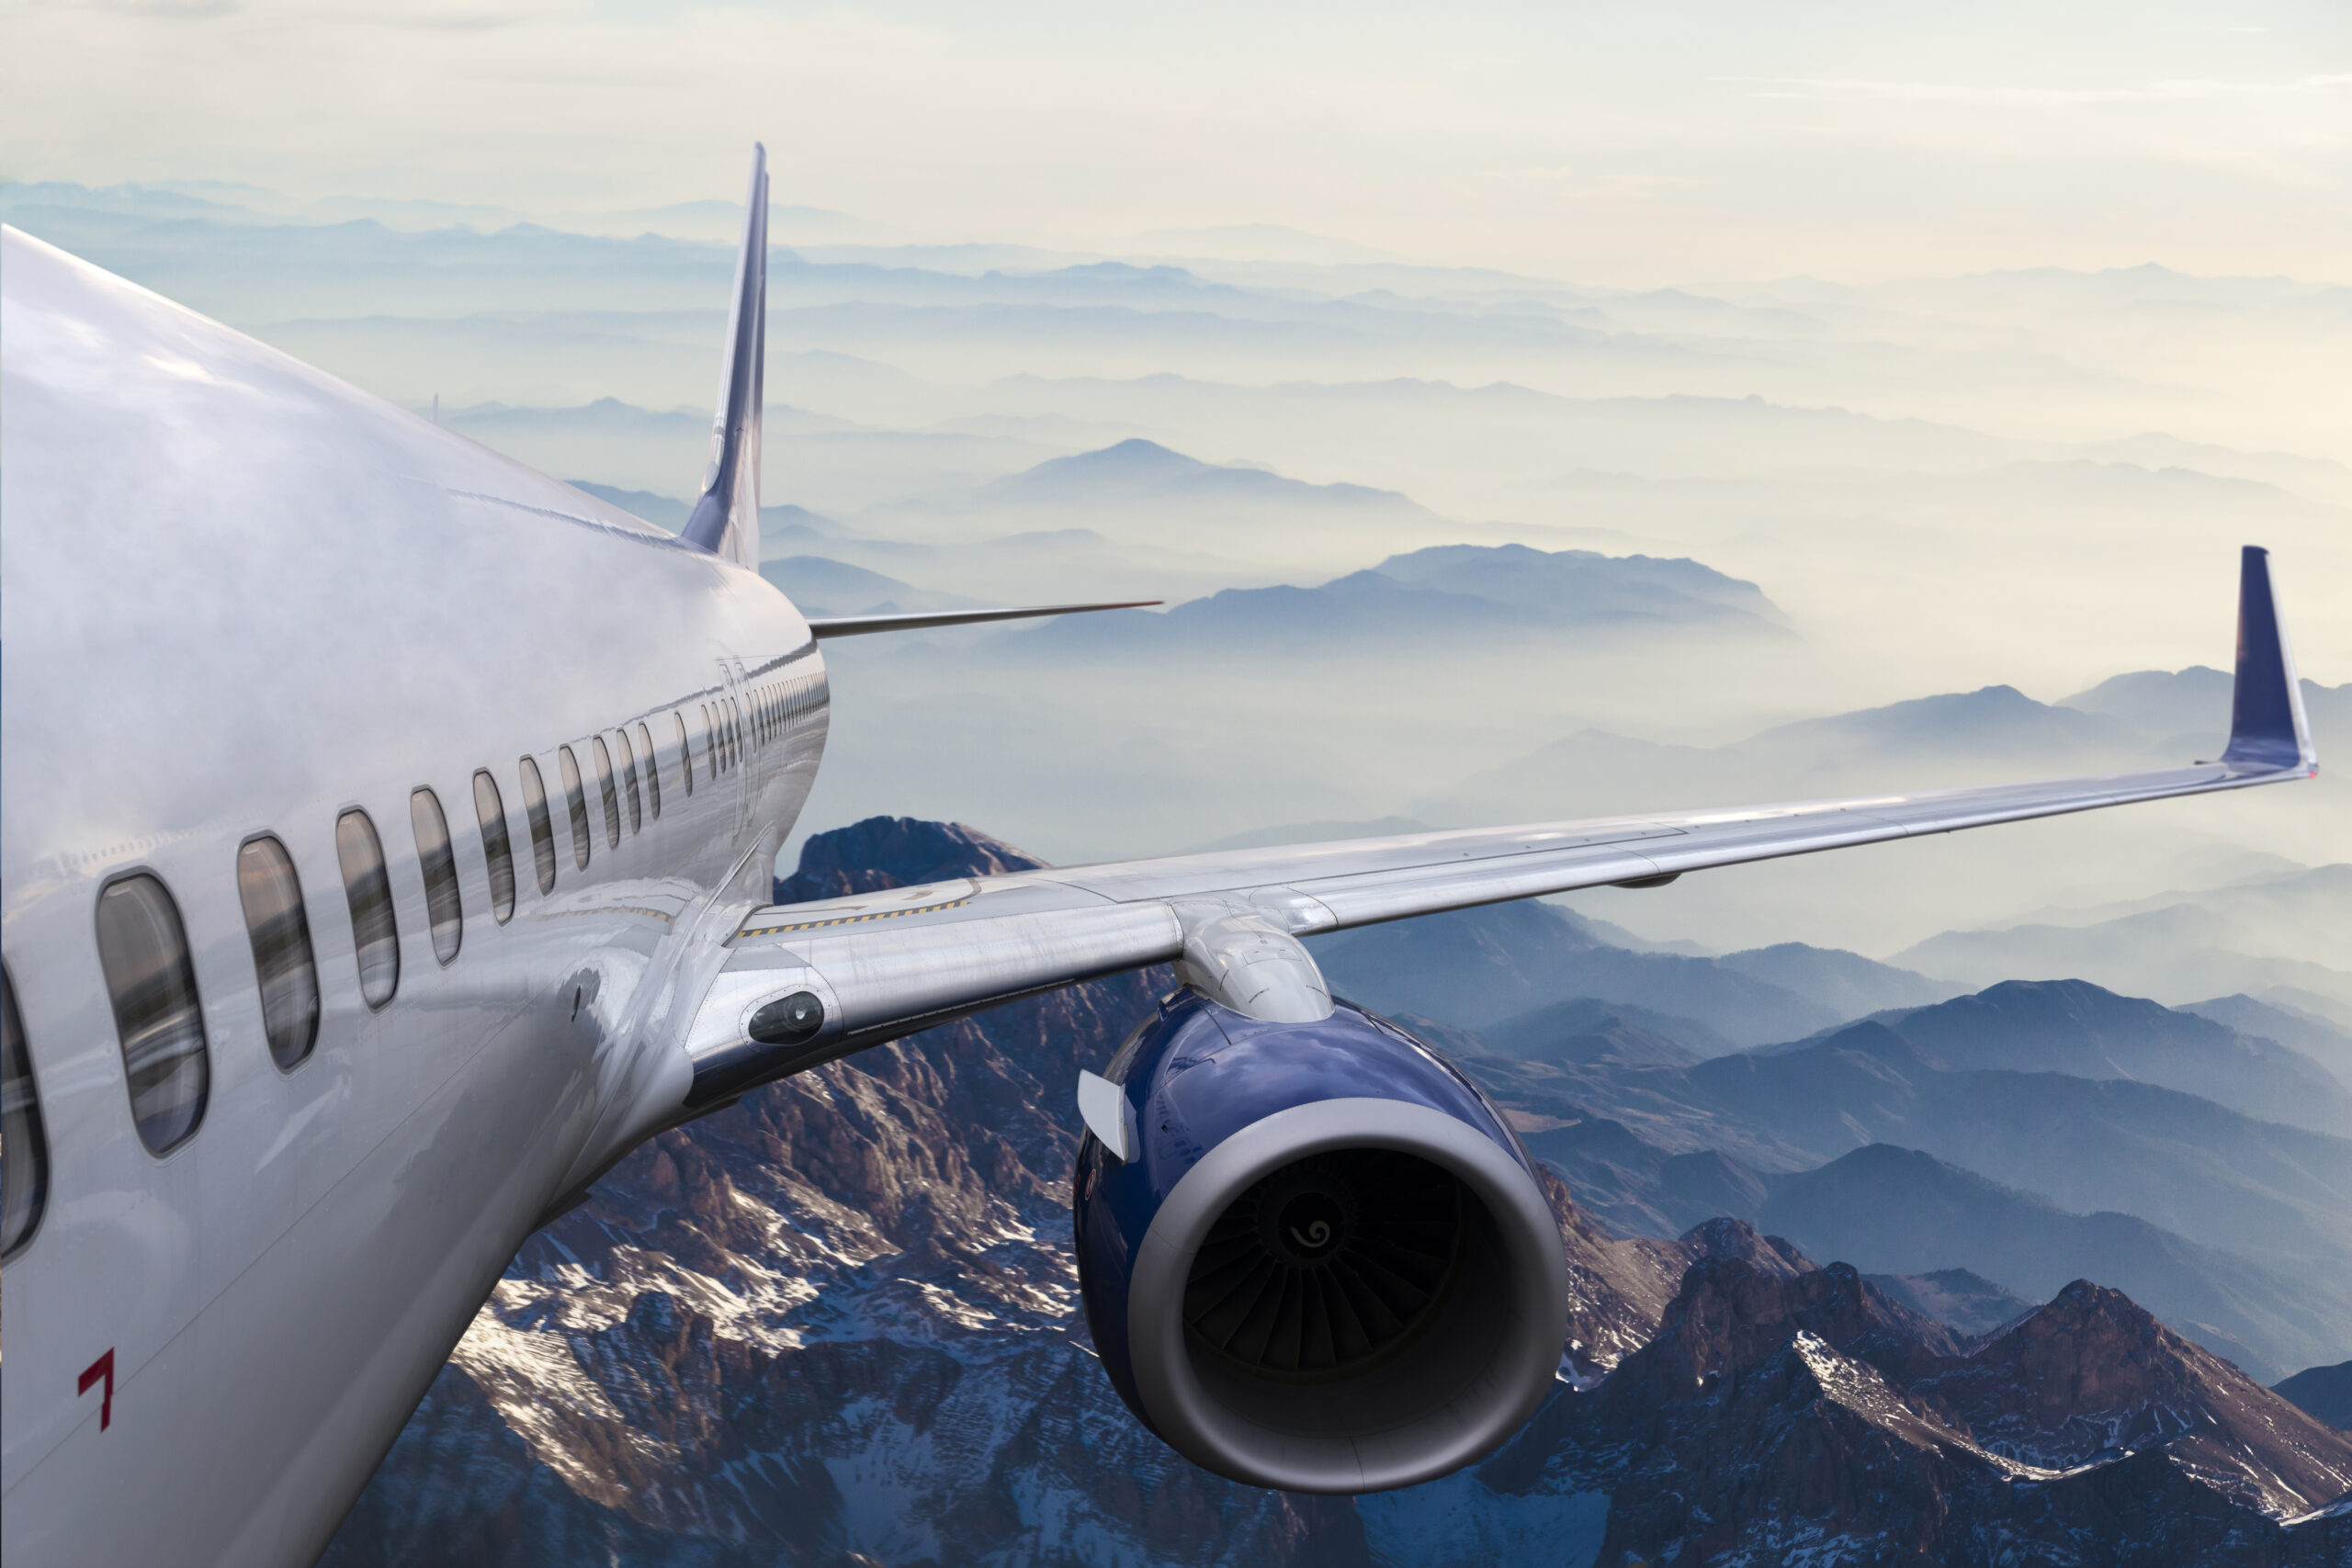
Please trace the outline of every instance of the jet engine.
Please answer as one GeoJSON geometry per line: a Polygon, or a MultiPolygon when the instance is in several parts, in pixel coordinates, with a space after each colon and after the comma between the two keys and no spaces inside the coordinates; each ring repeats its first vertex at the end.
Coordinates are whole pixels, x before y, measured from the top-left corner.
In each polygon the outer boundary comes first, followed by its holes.
{"type": "Polygon", "coordinates": [[[1558,1227],[1522,1146],[1499,1114],[1456,1068],[1392,1022],[1340,1001],[1309,1021],[1265,1021],[1185,989],[1124,1043],[1103,1077],[1083,1077],[1080,1097],[1089,1128],[1074,1177],[1076,1231],[1083,1302],[1102,1363],[1123,1399],[1145,1425],[1195,1464],[1242,1483],[1306,1493],[1349,1494],[1403,1486],[1444,1474],[1489,1453],[1533,1415],[1554,1382],[1564,1339],[1567,1280],[1558,1227]]]}

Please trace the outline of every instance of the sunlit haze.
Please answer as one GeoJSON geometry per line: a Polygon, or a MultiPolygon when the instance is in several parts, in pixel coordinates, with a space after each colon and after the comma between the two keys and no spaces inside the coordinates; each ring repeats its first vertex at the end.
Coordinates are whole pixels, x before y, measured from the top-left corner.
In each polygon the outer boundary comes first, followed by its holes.
{"type": "Polygon", "coordinates": [[[757,136],[774,150],[776,201],[852,213],[898,239],[1114,246],[1158,231],[1274,223],[1418,261],[1534,265],[1585,280],[1653,284],[1808,273],[1843,280],[1998,267],[2165,265],[2195,272],[2341,277],[2352,243],[2352,12],[2324,0],[2210,0],[1932,7],[1814,3],[1105,7],[1073,5],[673,6],[491,0],[347,5],[286,0],[7,6],[0,88],[7,106],[4,172],[22,179],[247,181],[310,197],[364,194],[560,218],[733,194],[741,148],[757,136]]]}

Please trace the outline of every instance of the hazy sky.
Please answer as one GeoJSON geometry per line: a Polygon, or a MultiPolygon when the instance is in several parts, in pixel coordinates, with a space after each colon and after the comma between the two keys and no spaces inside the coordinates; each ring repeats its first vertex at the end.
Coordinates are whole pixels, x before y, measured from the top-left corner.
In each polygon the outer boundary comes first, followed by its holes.
{"type": "Polygon", "coordinates": [[[2134,0],[1927,5],[1884,0],[1682,0],[1679,3],[1109,6],[1043,0],[981,6],[661,5],[572,0],[172,0],[63,5],[0,1],[0,174],[27,179],[251,181],[309,197],[356,194],[493,204],[548,215],[738,196],[747,142],[764,138],[775,161],[775,199],[853,212],[915,239],[1004,239],[1101,245],[1155,230],[1272,221],[1422,259],[1529,264],[1593,281],[1728,278],[1804,271],[1845,278],[2002,266],[2165,264],[2189,270],[2345,278],[2352,253],[2352,7],[2340,0],[2134,0]]]}

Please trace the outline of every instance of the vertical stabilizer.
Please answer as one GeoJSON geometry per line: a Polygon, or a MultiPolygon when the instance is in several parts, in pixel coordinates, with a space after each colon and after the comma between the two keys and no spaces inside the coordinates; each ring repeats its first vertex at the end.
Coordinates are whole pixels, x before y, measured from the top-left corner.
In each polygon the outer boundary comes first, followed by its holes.
{"type": "Polygon", "coordinates": [[[700,496],[681,535],[684,540],[756,571],[760,557],[760,467],[763,396],[764,317],[768,184],[763,146],[755,144],[744,232],[738,262],[727,342],[718,387],[712,449],[700,496]]]}

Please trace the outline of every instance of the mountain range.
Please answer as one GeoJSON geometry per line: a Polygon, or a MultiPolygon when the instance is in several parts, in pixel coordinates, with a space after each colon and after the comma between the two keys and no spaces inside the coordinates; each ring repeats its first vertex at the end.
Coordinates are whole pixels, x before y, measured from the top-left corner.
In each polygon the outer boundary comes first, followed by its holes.
{"type": "Polygon", "coordinates": [[[2066,911],[2063,919],[2029,919],[1993,929],[1945,932],[1903,950],[1894,960],[1961,977],[2091,976],[2106,982],[2182,1000],[2219,993],[2309,993],[2352,1007],[2352,863],[2338,863],[2199,893],[2166,895],[2116,909],[2066,911]]]}
{"type": "MultiPolygon", "coordinates": [[[[1095,982],[987,1013],[785,1081],[641,1147],[520,1254],[328,1551],[332,1565],[447,1559],[523,1566],[594,1559],[708,1568],[782,1562],[1309,1563],[1785,1560],[2320,1563],[2352,1550],[2352,1517],[2331,1506],[2352,1487],[2352,1441],[2179,1337],[2115,1290],[2074,1280],[2018,1321],[1975,1339],[1904,1303],[1999,1299],[1947,1269],[1879,1283],[1728,1217],[1661,1239],[1614,1235],[1552,1180],[1572,1286],[1566,1380],[1532,1424],[1485,1464],[1423,1486],[1350,1501],[1250,1491],[1193,1471],[1133,1425],[1093,1365],[1075,1306],[1064,1187],[1077,1134],[1070,1083],[1166,980],[1148,974],[1095,982]]],[[[1034,863],[1001,842],[941,825],[884,818],[811,840],[787,896],[895,886],[1034,863]]]]}
{"type": "Polygon", "coordinates": [[[1745,1216],[1818,1256],[1849,1259],[1859,1267],[1901,1275],[1956,1265],[2025,1298],[2045,1299],[2072,1279],[2088,1275],[2124,1292],[2176,1330],[2264,1379],[2328,1353],[2352,1332],[2352,1293],[2306,1275],[2274,1271],[2219,1247],[2198,1245],[2129,1213],[2076,1214],[1915,1150],[1872,1144],[1814,1170],[1763,1178],[1764,1197],[1745,1216]]]}
{"type": "Polygon", "coordinates": [[[1273,654],[1329,659],[1371,645],[1392,656],[1423,646],[1462,647],[1466,641],[1522,640],[1530,632],[1623,635],[1671,627],[1769,635],[1781,630],[1783,618],[1758,589],[1688,559],[1605,556],[1589,550],[1543,551],[1518,545],[1449,545],[1397,555],[1317,586],[1227,590],[1180,604],[1164,615],[1061,620],[1006,638],[1007,654],[1034,659],[1121,657],[1179,660],[1204,667],[1273,654]]]}

